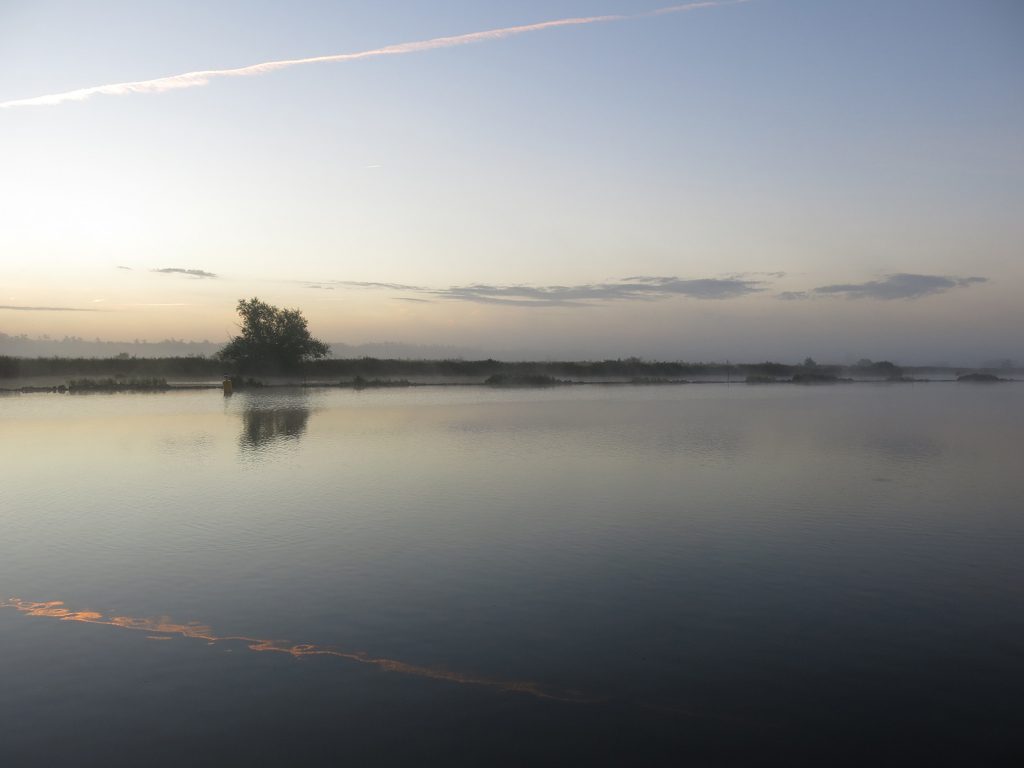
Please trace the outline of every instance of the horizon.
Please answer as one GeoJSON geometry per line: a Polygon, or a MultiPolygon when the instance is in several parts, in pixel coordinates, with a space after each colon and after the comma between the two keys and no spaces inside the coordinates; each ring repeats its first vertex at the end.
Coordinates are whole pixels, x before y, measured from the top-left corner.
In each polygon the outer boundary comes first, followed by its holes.
{"type": "MultiPolygon", "coordinates": [[[[419,345],[393,341],[378,341],[355,345],[344,342],[326,342],[330,348],[327,359],[352,359],[367,358],[405,360],[485,360],[546,363],[636,360],[643,363],[673,362],[691,365],[746,366],[773,364],[800,367],[808,357],[785,359],[754,355],[750,358],[734,359],[709,357],[696,359],[649,357],[634,355],[560,357],[541,354],[532,354],[527,350],[507,350],[489,353],[474,348],[425,344],[419,345]]],[[[164,339],[105,340],[68,336],[60,338],[13,336],[0,332],[0,357],[22,358],[111,359],[125,355],[140,359],[155,359],[179,357],[214,357],[225,345],[207,340],[164,339]]],[[[860,356],[855,359],[847,357],[839,359],[825,358],[815,359],[815,365],[830,367],[857,367],[866,361],[871,364],[890,363],[902,368],[941,369],[990,369],[1021,370],[1021,362],[1007,357],[973,360],[932,360],[928,362],[860,356]]]]}
{"type": "Polygon", "coordinates": [[[300,15],[282,5],[78,3],[12,5],[1,12],[7,77],[0,81],[0,140],[6,168],[0,194],[7,221],[0,231],[0,332],[10,337],[80,337],[128,345],[127,338],[226,340],[236,330],[235,302],[246,295],[303,311],[315,336],[339,344],[461,349],[503,359],[824,360],[845,363],[867,358],[916,365],[1024,360],[1023,243],[1024,117],[1024,53],[1016,38],[1024,8],[1005,2],[812,3],[807,0],[753,0],[676,5],[602,0],[486,4],[449,0],[425,9],[408,2],[312,3],[300,15]]]}

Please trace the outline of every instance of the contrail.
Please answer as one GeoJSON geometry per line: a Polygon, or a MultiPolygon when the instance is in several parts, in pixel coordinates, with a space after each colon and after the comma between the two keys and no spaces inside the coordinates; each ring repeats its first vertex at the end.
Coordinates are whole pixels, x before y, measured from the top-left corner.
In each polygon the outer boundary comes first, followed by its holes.
{"type": "Polygon", "coordinates": [[[55,105],[70,101],[82,101],[97,95],[123,95],[139,93],[156,93],[205,85],[215,78],[252,76],[306,64],[345,62],[384,56],[401,55],[500,39],[553,28],[604,23],[684,12],[749,2],[751,0],[708,0],[666,7],[636,14],[568,18],[390,45],[380,48],[358,52],[265,62],[237,68],[195,71],[155,79],[100,85],[36,97],[0,102],[0,108],[55,105]]]}

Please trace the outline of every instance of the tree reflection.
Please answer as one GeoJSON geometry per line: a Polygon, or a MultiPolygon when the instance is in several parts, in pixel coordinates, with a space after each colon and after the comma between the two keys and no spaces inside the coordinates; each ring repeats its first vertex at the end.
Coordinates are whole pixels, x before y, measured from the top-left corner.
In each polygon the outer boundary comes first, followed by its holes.
{"type": "Polygon", "coordinates": [[[242,429],[239,441],[242,449],[259,450],[285,440],[298,440],[306,431],[311,411],[304,403],[290,399],[276,407],[265,398],[258,398],[247,404],[242,412],[242,429]]]}

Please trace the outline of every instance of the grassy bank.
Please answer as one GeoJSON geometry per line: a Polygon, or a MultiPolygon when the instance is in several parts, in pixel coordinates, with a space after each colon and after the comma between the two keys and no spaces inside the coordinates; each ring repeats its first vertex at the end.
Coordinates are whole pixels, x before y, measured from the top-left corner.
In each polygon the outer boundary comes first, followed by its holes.
{"type": "MultiPolygon", "coordinates": [[[[795,381],[807,383],[844,380],[911,381],[935,378],[952,380],[967,373],[991,374],[1009,378],[1020,377],[1020,370],[903,367],[887,362],[853,365],[794,365],[772,362],[730,364],[674,361],[647,361],[636,358],[595,361],[550,361],[512,362],[493,360],[428,360],[365,358],[327,359],[310,362],[295,371],[244,372],[246,378],[294,382],[348,382],[357,387],[400,386],[404,384],[443,381],[478,383],[490,382],[493,387],[511,383],[544,385],[553,382],[611,382],[645,384],[716,380],[720,381],[762,383],[795,381]]],[[[154,358],[139,358],[122,355],[110,358],[21,358],[0,356],[0,379],[46,380],[45,384],[64,383],[73,378],[128,380],[164,379],[168,381],[218,382],[222,377],[242,375],[228,364],[218,359],[198,356],[154,358]]]]}
{"type": "MultiPolygon", "coordinates": [[[[693,363],[673,361],[646,361],[635,358],[595,361],[556,361],[508,362],[491,359],[477,360],[432,360],[364,358],[326,359],[306,363],[301,370],[290,372],[290,378],[324,380],[445,379],[484,380],[496,376],[511,380],[545,377],[562,380],[578,380],[669,381],[690,378],[729,377],[738,381],[752,374],[784,379],[803,369],[799,367],[770,362],[751,364],[693,363]]],[[[0,378],[63,377],[158,377],[182,379],[214,379],[239,373],[228,364],[213,358],[195,357],[142,358],[119,356],[111,358],[32,358],[0,357],[0,378]]],[[[839,368],[831,366],[819,366],[820,372],[838,375],[839,368]]],[[[282,372],[266,371],[262,375],[281,375],[282,372]]]]}

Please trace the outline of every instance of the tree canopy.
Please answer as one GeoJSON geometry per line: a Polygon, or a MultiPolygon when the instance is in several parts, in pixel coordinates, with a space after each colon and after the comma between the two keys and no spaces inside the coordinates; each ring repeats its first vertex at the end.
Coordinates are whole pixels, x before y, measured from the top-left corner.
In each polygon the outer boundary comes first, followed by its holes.
{"type": "Polygon", "coordinates": [[[297,370],[304,361],[326,357],[331,350],[327,344],[311,336],[307,322],[299,309],[281,309],[254,297],[238,300],[237,311],[241,319],[240,335],[233,337],[218,354],[220,359],[234,363],[240,371],[289,372],[297,370]]]}

